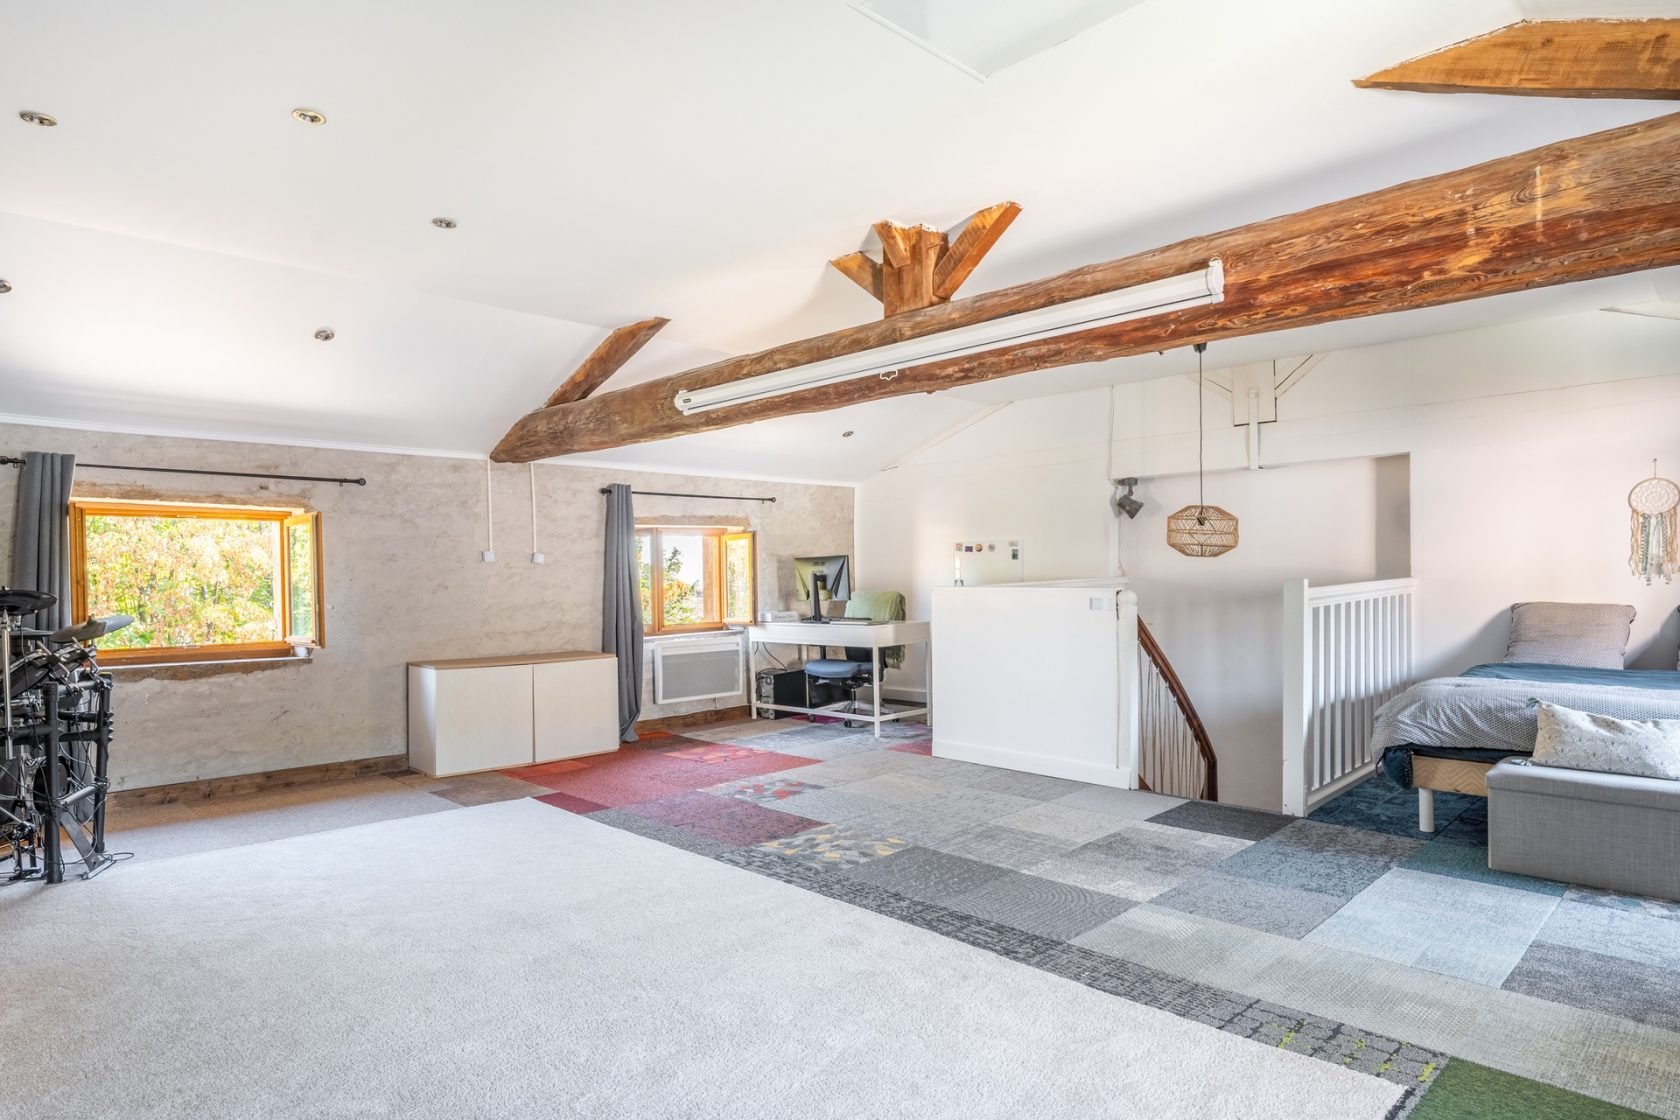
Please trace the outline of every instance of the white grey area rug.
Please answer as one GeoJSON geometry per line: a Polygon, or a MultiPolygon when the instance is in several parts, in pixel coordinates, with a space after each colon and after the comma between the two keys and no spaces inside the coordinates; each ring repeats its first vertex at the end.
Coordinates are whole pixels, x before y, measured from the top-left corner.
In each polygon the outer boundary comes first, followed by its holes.
{"type": "Polygon", "coordinates": [[[0,1115],[37,1118],[556,1118],[1021,1118],[1383,1118],[1400,1098],[1398,1086],[1140,1006],[891,919],[526,800],[136,864],[54,889],[0,890],[0,1032],[22,1045],[6,1054],[0,1115]]]}

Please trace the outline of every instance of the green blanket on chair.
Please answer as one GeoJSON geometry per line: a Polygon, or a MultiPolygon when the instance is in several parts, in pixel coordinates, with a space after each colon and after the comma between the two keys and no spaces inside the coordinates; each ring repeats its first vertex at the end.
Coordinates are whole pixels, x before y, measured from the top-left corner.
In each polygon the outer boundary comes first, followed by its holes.
{"type": "MultiPolygon", "coordinates": [[[[906,619],[906,600],[902,592],[892,591],[869,592],[865,591],[854,591],[845,608],[844,617],[866,619],[879,622],[902,621],[906,619]]],[[[885,668],[900,668],[906,651],[904,646],[895,646],[882,649],[882,663],[885,668]]]]}

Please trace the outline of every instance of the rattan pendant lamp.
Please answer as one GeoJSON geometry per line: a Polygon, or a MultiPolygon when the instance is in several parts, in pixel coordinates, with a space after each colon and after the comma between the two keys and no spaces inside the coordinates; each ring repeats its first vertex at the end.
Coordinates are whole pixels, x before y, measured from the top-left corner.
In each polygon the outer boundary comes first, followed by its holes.
{"type": "Polygon", "coordinates": [[[1237,517],[1221,507],[1205,504],[1205,490],[1203,408],[1203,364],[1207,343],[1197,343],[1194,347],[1198,357],[1198,502],[1178,510],[1167,518],[1167,544],[1182,554],[1193,557],[1216,557],[1236,548],[1239,539],[1237,517]]]}

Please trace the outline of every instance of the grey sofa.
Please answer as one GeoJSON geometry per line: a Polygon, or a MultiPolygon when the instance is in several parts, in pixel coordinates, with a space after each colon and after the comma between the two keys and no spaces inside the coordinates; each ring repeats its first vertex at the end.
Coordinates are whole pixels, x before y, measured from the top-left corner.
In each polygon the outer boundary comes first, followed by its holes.
{"type": "Polygon", "coordinates": [[[1507,759],[1488,771],[1489,867],[1495,869],[1640,895],[1680,900],[1680,781],[1536,765],[1507,759]]]}

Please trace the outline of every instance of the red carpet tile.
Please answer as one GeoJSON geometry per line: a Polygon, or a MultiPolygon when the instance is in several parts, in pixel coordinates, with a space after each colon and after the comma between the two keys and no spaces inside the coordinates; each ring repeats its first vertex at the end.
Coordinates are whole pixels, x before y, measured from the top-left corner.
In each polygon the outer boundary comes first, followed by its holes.
{"type": "Polygon", "coordinates": [[[890,746],[886,749],[900,752],[931,756],[931,740],[916,740],[890,746]]]}
{"type": "Polygon", "coordinates": [[[558,764],[517,769],[503,773],[603,807],[617,807],[640,802],[647,802],[740,778],[813,764],[815,760],[766,752],[750,752],[748,756],[711,763],[629,748],[610,754],[589,757],[580,768],[557,769],[558,764]]]}
{"type": "Polygon", "coordinates": [[[501,771],[502,775],[541,785],[550,785],[548,778],[586,769],[589,763],[589,759],[569,759],[501,771]]]}
{"type": "Polygon", "coordinates": [[[704,765],[707,780],[697,783],[695,789],[731,780],[744,779],[804,766],[815,765],[819,760],[794,755],[763,751],[756,751],[740,758],[704,765]]]}
{"type": "Polygon", "coordinates": [[[821,822],[766,808],[752,803],[696,791],[636,804],[628,804],[620,807],[625,811],[735,846],[745,846],[791,835],[819,826],[821,822]]]}
{"type": "Polygon", "coordinates": [[[542,802],[576,814],[582,815],[598,811],[608,807],[564,793],[556,792],[536,797],[535,799],[542,802]]]}

